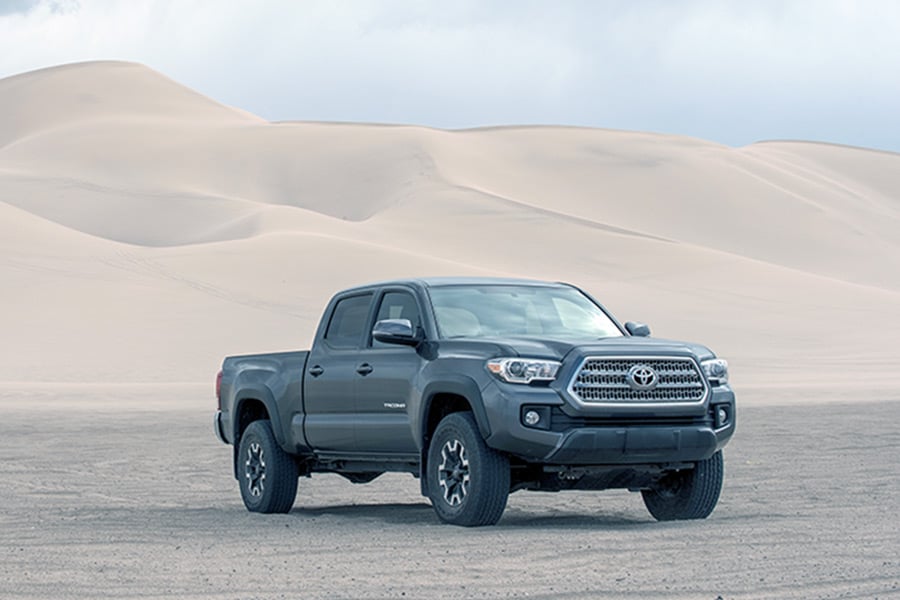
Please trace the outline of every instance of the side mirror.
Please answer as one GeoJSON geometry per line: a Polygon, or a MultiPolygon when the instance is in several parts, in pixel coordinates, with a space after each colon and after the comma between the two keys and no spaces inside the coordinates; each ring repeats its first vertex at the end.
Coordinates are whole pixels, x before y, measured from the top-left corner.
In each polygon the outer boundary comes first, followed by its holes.
{"type": "Polygon", "coordinates": [[[387,319],[376,322],[372,331],[372,335],[375,340],[383,343],[416,346],[421,341],[414,331],[412,323],[407,319],[387,319]]]}
{"type": "Polygon", "coordinates": [[[641,323],[629,321],[625,323],[625,327],[629,334],[633,336],[644,337],[650,337],[650,329],[648,325],[641,323]]]}

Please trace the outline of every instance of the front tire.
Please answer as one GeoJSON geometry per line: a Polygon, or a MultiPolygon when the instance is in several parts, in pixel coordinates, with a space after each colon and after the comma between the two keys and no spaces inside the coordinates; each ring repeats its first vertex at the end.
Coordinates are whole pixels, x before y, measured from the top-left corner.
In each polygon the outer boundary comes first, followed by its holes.
{"type": "Polygon", "coordinates": [[[242,499],[247,509],[252,512],[269,513],[286,513],[290,511],[295,501],[298,484],[299,470],[296,461],[277,444],[269,420],[259,420],[253,422],[246,428],[241,437],[237,459],[237,468],[242,499]]]}
{"type": "Polygon", "coordinates": [[[666,474],[652,489],[642,491],[644,503],[651,515],[659,521],[703,519],[710,515],[718,502],[724,478],[724,461],[721,449],[708,459],[698,462],[695,469],[666,474]]]}
{"type": "Polygon", "coordinates": [[[506,456],[488,447],[482,438],[472,414],[467,412],[457,412],[446,416],[438,425],[430,442],[427,463],[428,492],[432,504],[439,518],[446,523],[468,527],[497,524],[505,509],[510,489],[510,465],[506,456]]]}

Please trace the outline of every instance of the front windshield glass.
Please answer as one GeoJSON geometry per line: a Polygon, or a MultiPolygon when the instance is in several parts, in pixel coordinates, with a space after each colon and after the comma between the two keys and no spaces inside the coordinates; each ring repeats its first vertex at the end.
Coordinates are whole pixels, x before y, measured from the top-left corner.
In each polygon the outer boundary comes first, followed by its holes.
{"type": "Polygon", "coordinates": [[[453,285],[430,288],[429,292],[441,338],[474,337],[540,336],[558,338],[591,339],[622,336],[621,332],[607,315],[589,299],[577,290],[569,287],[506,285],[453,285]]]}

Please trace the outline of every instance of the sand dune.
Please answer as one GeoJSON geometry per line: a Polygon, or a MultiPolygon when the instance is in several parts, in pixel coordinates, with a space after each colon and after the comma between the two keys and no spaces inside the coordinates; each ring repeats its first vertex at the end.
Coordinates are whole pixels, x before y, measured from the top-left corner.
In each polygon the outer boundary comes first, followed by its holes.
{"type": "Polygon", "coordinates": [[[242,111],[221,105],[141,65],[131,63],[110,61],[71,64],[22,74],[0,80],[0,110],[3,114],[0,132],[0,146],[89,121],[115,122],[120,120],[143,119],[228,123],[255,123],[263,120],[242,111]]]}
{"type": "Polygon", "coordinates": [[[307,346],[323,304],[336,288],[381,278],[434,274],[498,274],[569,280],[591,290],[622,318],[650,320],[656,335],[704,340],[732,361],[736,382],[749,391],[749,401],[811,399],[863,389],[895,390],[900,386],[900,309],[900,155],[857,148],[799,142],[767,142],[736,149],[681,136],[564,127],[512,127],[446,131],[418,127],[314,123],[271,123],[208,99],[141,65],[105,62],[62,66],[0,80],[0,327],[4,333],[0,381],[206,381],[225,353],[307,346]]]}

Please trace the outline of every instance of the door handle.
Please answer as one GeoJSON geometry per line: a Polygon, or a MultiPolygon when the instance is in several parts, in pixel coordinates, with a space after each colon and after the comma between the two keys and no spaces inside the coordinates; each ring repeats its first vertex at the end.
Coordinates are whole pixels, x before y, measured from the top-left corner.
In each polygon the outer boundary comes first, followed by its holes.
{"type": "Polygon", "coordinates": [[[363,363],[356,370],[360,375],[365,376],[369,374],[373,371],[373,367],[367,363],[363,363]]]}
{"type": "Polygon", "coordinates": [[[314,365],[316,366],[311,367],[308,372],[311,376],[316,377],[321,376],[324,372],[324,368],[318,365],[314,365]]]}

